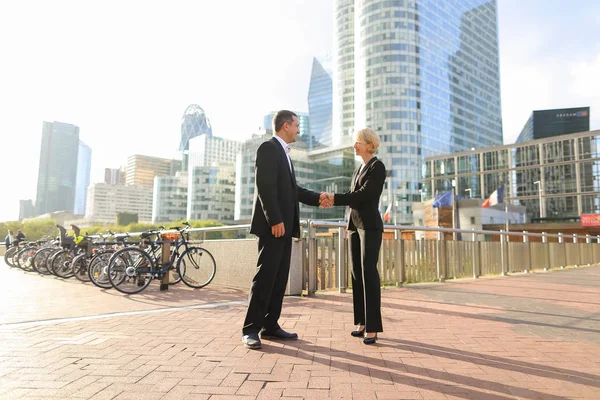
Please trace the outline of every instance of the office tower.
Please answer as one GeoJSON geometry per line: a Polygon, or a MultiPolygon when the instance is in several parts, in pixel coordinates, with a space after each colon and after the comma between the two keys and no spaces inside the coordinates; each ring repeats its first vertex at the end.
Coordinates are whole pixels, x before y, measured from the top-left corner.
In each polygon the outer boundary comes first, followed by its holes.
{"type": "Polygon", "coordinates": [[[319,147],[332,145],[332,120],[333,94],[332,81],[331,58],[321,60],[314,58],[312,68],[308,94],[308,102],[310,125],[310,143],[309,147],[311,150],[319,147]]]}
{"type": "Polygon", "coordinates": [[[212,128],[210,122],[203,109],[198,104],[190,104],[184,112],[181,123],[181,138],[179,148],[180,151],[185,151],[189,149],[189,140],[206,133],[210,137],[212,137],[212,128]]]}
{"type": "MultiPolygon", "coordinates": [[[[70,124],[59,122],[48,122],[44,121],[43,126],[36,200],[36,211],[38,215],[56,211],[62,211],[73,212],[75,198],[79,142],[79,127],[70,124]]],[[[18,170],[18,166],[14,166],[13,170],[18,170]]]]}
{"type": "Polygon", "coordinates": [[[383,161],[390,173],[385,186],[391,185],[392,191],[394,220],[400,223],[412,223],[411,203],[420,201],[423,157],[501,144],[502,140],[496,0],[446,0],[432,1],[335,0],[335,48],[333,132],[335,142],[365,126],[370,127],[380,135],[382,143],[377,155],[383,161]]]}
{"type": "Polygon", "coordinates": [[[125,184],[126,175],[124,166],[119,168],[105,168],[105,174],[104,183],[109,184],[125,184]]]}
{"type": "Polygon", "coordinates": [[[485,199],[500,187],[504,186],[503,197],[511,204],[519,204],[526,207],[528,219],[534,222],[544,219],[576,218],[582,214],[600,214],[600,130],[549,137],[507,145],[486,148],[426,158],[424,188],[430,193],[438,189],[450,186],[453,179],[457,182],[456,193],[463,195],[469,193],[470,197],[485,199]]]}
{"type": "Polygon", "coordinates": [[[32,200],[28,199],[30,200],[20,200],[19,203],[20,203],[19,220],[21,221],[24,219],[29,218],[35,216],[35,207],[32,200]]]}
{"type": "Polygon", "coordinates": [[[85,217],[85,220],[91,223],[108,224],[112,224],[116,223],[117,213],[122,212],[126,212],[133,213],[138,215],[138,222],[143,223],[151,223],[152,217],[152,198],[153,192],[152,187],[136,185],[114,185],[103,183],[96,183],[88,187],[85,217]]]}
{"type": "Polygon", "coordinates": [[[153,189],[152,218],[152,223],[171,222],[186,219],[187,212],[188,192],[188,176],[187,172],[178,171],[174,176],[156,176],[153,189]]]}
{"type": "Polygon", "coordinates": [[[518,143],[566,134],[589,131],[590,127],[590,107],[580,107],[576,108],[543,110],[533,111],[520,134],[516,142],[518,143]]]}
{"type": "Polygon", "coordinates": [[[79,143],[77,162],[76,187],[74,203],[74,214],[79,215],[84,215],[87,195],[87,188],[90,183],[91,161],[92,152],[91,148],[81,141],[79,143]]]}
{"type": "Polygon", "coordinates": [[[190,139],[189,150],[187,218],[191,220],[213,220],[226,223],[233,223],[235,200],[235,168],[234,164],[242,143],[237,141],[204,135],[190,139]]]}
{"type": "Polygon", "coordinates": [[[141,155],[133,155],[128,157],[126,171],[126,185],[138,185],[152,188],[154,184],[154,176],[165,176],[174,175],[177,171],[181,170],[181,161],[141,155]]]}
{"type": "Polygon", "coordinates": [[[189,162],[195,166],[208,166],[218,162],[234,163],[241,146],[241,142],[235,140],[225,139],[220,137],[205,135],[201,135],[190,140],[189,145],[189,162]]]}

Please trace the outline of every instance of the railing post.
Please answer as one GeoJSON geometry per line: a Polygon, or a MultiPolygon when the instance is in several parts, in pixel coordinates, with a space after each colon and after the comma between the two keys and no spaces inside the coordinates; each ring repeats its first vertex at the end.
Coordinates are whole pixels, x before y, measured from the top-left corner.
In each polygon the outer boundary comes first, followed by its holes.
{"type": "Polygon", "coordinates": [[[338,255],[337,253],[338,265],[337,271],[338,273],[339,293],[345,293],[347,288],[347,282],[346,253],[347,255],[346,246],[346,229],[343,227],[339,227],[338,230],[338,255]]]}
{"type": "Polygon", "coordinates": [[[586,241],[585,252],[587,261],[587,266],[590,267],[591,265],[590,261],[593,257],[593,255],[590,255],[591,245],[590,247],[591,241],[591,236],[588,234],[586,234],[586,241]]]}
{"type": "Polygon", "coordinates": [[[478,243],[476,240],[476,235],[474,231],[475,230],[473,227],[472,240],[472,262],[473,274],[473,278],[478,278],[477,268],[476,259],[476,253],[477,255],[476,247],[478,243]]]}
{"type": "Polygon", "coordinates": [[[563,250],[562,254],[564,255],[564,259],[563,257],[564,262],[563,265],[560,265],[560,269],[564,269],[566,262],[566,245],[564,242],[562,233],[558,233],[558,240],[559,244],[565,244],[565,246],[563,246],[563,250]]]}
{"type": "Polygon", "coordinates": [[[502,276],[506,276],[505,259],[505,243],[504,230],[500,230],[500,234],[501,254],[501,266],[502,270],[501,274],[502,276]]]}
{"type": "Polygon", "coordinates": [[[547,260],[543,269],[544,271],[548,271],[548,269],[550,262],[550,244],[549,244],[547,239],[546,232],[542,232],[542,242],[544,246],[545,252],[547,256],[547,260]]]}
{"type": "Polygon", "coordinates": [[[402,239],[402,235],[396,235],[398,243],[396,262],[397,260],[399,267],[399,277],[396,277],[398,286],[402,285],[406,280],[405,252],[404,240],[402,239]]]}
{"type": "Polygon", "coordinates": [[[527,235],[528,231],[523,231],[523,243],[526,243],[527,245],[528,265],[526,265],[524,271],[525,273],[529,273],[532,268],[531,265],[532,263],[531,246],[529,242],[529,239],[527,235]]]}
{"type": "MultiPolygon", "coordinates": [[[[576,268],[578,268],[581,260],[581,258],[579,246],[575,246],[577,250],[576,254],[577,254],[578,259],[575,265],[573,266],[576,268]]],[[[574,244],[578,244],[578,236],[577,234],[573,234],[573,242],[574,244]]]]}
{"type": "Polygon", "coordinates": [[[442,271],[441,260],[442,248],[443,244],[442,237],[442,232],[438,230],[438,236],[436,244],[436,263],[437,277],[440,282],[443,282],[445,279],[442,271]]]}
{"type": "Polygon", "coordinates": [[[307,291],[309,296],[313,296],[315,294],[317,286],[317,273],[316,269],[317,261],[317,250],[316,245],[317,245],[315,232],[316,228],[312,224],[312,220],[307,220],[308,228],[308,289],[307,291]]]}

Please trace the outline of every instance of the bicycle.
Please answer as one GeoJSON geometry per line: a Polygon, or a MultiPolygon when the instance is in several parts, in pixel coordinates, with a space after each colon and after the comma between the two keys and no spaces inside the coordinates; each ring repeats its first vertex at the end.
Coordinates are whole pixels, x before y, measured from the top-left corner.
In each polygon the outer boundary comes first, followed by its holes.
{"type": "Polygon", "coordinates": [[[182,281],[188,286],[194,288],[201,288],[207,285],[213,280],[216,270],[216,263],[211,253],[206,249],[196,246],[189,246],[189,230],[191,226],[186,222],[184,228],[178,227],[169,228],[178,232],[172,236],[159,230],[148,231],[141,234],[142,242],[141,246],[124,248],[114,253],[109,262],[108,271],[108,278],[113,287],[124,294],[133,294],[141,292],[148,287],[153,279],[162,279],[168,273],[176,272],[172,284],[182,281]],[[163,245],[170,245],[171,249],[169,259],[166,263],[162,263],[162,251],[163,245]],[[154,235],[156,240],[151,240],[154,235]]]}

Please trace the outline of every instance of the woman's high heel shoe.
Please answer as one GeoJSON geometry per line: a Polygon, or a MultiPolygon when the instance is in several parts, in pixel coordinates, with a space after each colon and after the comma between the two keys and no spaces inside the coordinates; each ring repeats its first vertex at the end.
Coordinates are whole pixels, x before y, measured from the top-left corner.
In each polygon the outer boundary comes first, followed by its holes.
{"type": "Polygon", "coordinates": [[[364,327],[360,330],[355,330],[351,332],[351,336],[356,337],[360,337],[364,335],[365,331],[365,327],[363,326],[364,327]]]}
{"type": "Polygon", "coordinates": [[[375,344],[377,340],[377,333],[375,333],[375,336],[371,337],[365,337],[364,336],[363,343],[368,345],[373,344],[375,344]]]}

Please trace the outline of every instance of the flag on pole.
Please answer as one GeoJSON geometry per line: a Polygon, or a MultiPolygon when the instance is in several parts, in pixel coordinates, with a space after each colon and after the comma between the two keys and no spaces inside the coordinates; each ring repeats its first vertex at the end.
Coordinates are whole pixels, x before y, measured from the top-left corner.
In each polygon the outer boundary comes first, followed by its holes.
{"type": "Polygon", "coordinates": [[[391,216],[392,203],[391,200],[383,216],[383,220],[386,222],[388,222],[389,221],[391,216]]]}
{"type": "Polygon", "coordinates": [[[436,199],[433,203],[432,207],[448,207],[452,206],[452,193],[453,192],[449,191],[443,194],[436,199]]]}
{"type": "Polygon", "coordinates": [[[505,187],[501,186],[491,194],[489,198],[484,201],[481,207],[486,208],[490,206],[493,206],[498,204],[503,203],[503,194],[504,188],[505,187]]]}

